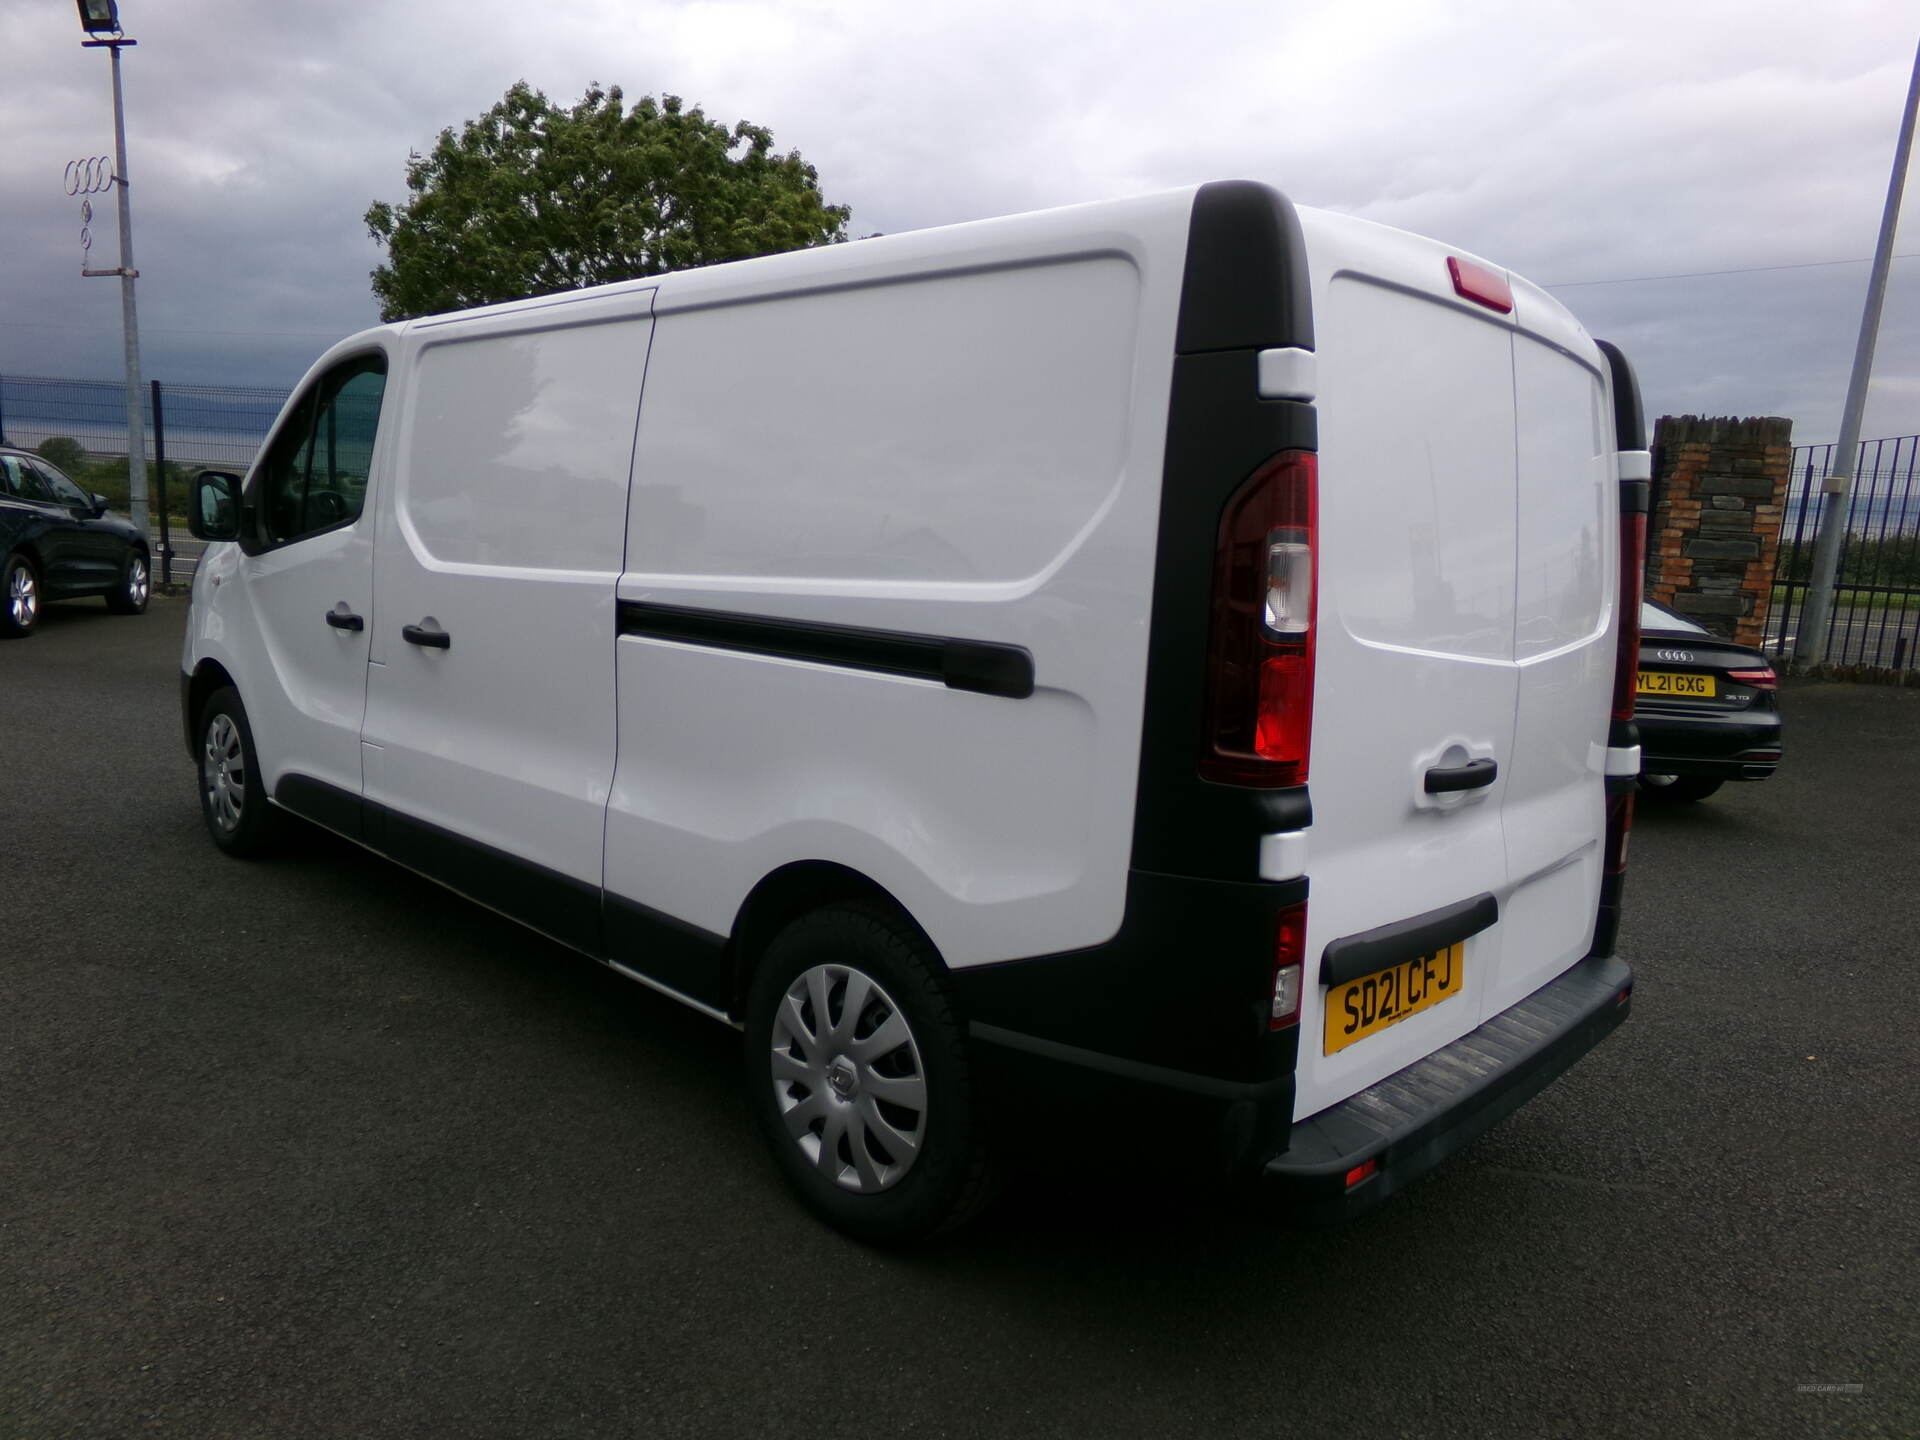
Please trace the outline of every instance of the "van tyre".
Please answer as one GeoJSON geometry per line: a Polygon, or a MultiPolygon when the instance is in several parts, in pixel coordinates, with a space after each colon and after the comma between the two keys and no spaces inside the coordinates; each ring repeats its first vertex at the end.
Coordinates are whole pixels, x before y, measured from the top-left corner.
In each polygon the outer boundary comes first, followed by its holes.
{"type": "Polygon", "coordinates": [[[15,553],[8,555],[0,566],[0,638],[23,638],[33,633],[39,619],[41,600],[38,575],[25,556],[15,553]]]}
{"type": "Polygon", "coordinates": [[[107,608],[113,613],[123,615],[138,615],[144,613],[147,608],[151,590],[151,573],[149,561],[145,550],[135,549],[129,552],[116,588],[106,595],[107,608]]]}
{"type": "Polygon", "coordinates": [[[747,1078],[751,1110],[787,1179],[810,1208],[835,1227],[863,1242],[909,1244],[963,1224],[990,1195],[990,1172],[977,1111],[965,1032],[930,944],[898,914],[878,905],[847,902],[818,910],[791,923],[769,944],[749,991],[746,1020],[747,1078]]]}
{"type": "Polygon", "coordinates": [[[268,802],[246,713],[236,690],[224,686],[212,694],[202,708],[197,733],[198,778],[203,817],[215,845],[236,858],[255,858],[269,852],[280,834],[281,817],[268,802]]]}

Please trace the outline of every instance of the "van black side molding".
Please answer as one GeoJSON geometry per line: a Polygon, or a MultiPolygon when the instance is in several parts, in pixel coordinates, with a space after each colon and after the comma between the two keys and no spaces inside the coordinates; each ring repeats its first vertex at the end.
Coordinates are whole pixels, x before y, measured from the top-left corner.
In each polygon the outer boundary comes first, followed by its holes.
{"type": "Polygon", "coordinates": [[[938,681],[952,689],[1011,698],[1030,698],[1036,686],[1031,652],[1015,645],[632,601],[618,603],[618,633],[862,670],[938,681]]]}

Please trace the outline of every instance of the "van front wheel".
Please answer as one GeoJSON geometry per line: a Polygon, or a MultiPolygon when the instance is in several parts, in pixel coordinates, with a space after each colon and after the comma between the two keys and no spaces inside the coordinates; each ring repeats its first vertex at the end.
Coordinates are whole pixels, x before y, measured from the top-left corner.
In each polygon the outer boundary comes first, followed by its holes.
{"type": "Polygon", "coordinates": [[[749,993],[746,1024],[749,1102],[786,1178],[815,1213],[853,1237],[878,1245],[911,1243],[962,1223],[977,1210],[988,1194],[988,1166],[978,1126],[964,1033],[929,945],[903,918],[878,905],[855,903],[825,907],[790,924],[769,946],[749,993]]]}
{"type": "Polygon", "coordinates": [[[210,836],[220,849],[239,858],[253,858],[268,852],[277,836],[280,818],[268,802],[246,711],[236,690],[229,686],[216,690],[202,707],[198,728],[199,787],[203,816],[210,836]]]}

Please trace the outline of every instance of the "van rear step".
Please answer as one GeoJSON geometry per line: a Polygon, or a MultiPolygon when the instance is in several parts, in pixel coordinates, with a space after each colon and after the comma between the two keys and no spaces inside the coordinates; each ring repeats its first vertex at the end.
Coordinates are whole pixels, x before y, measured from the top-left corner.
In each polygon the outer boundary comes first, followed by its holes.
{"type": "Polygon", "coordinates": [[[1439,1164],[1543,1089],[1627,1017],[1633,980],[1632,968],[1616,957],[1591,957],[1457,1040],[1370,1087],[1292,1126],[1289,1149],[1266,1164],[1261,1181],[1286,1218],[1306,1224],[1336,1223],[1366,1212],[1439,1164]]]}

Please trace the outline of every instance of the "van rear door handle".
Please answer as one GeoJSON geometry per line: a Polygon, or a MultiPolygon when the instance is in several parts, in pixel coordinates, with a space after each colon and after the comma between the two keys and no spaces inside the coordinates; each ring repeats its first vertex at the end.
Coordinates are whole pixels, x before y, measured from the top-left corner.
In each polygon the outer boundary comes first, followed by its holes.
{"type": "Polygon", "coordinates": [[[1426,771],[1424,786],[1426,793],[1433,794],[1449,793],[1484,788],[1494,783],[1498,772],[1497,762],[1489,758],[1473,760],[1458,766],[1436,766],[1426,771]]]}
{"type": "Polygon", "coordinates": [[[407,624],[402,627],[402,635],[407,642],[418,646],[445,650],[450,648],[450,634],[439,627],[432,617],[426,617],[422,624],[407,624]],[[435,626],[429,630],[428,625],[435,626]]]}
{"type": "Polygon", "coordinates": [[[353,632],[364,631],[364,618],[350,611],[344,602],[340,602],[334,609],[327,612],[325,616],[326,622],[335,629],[353,632]]]}

